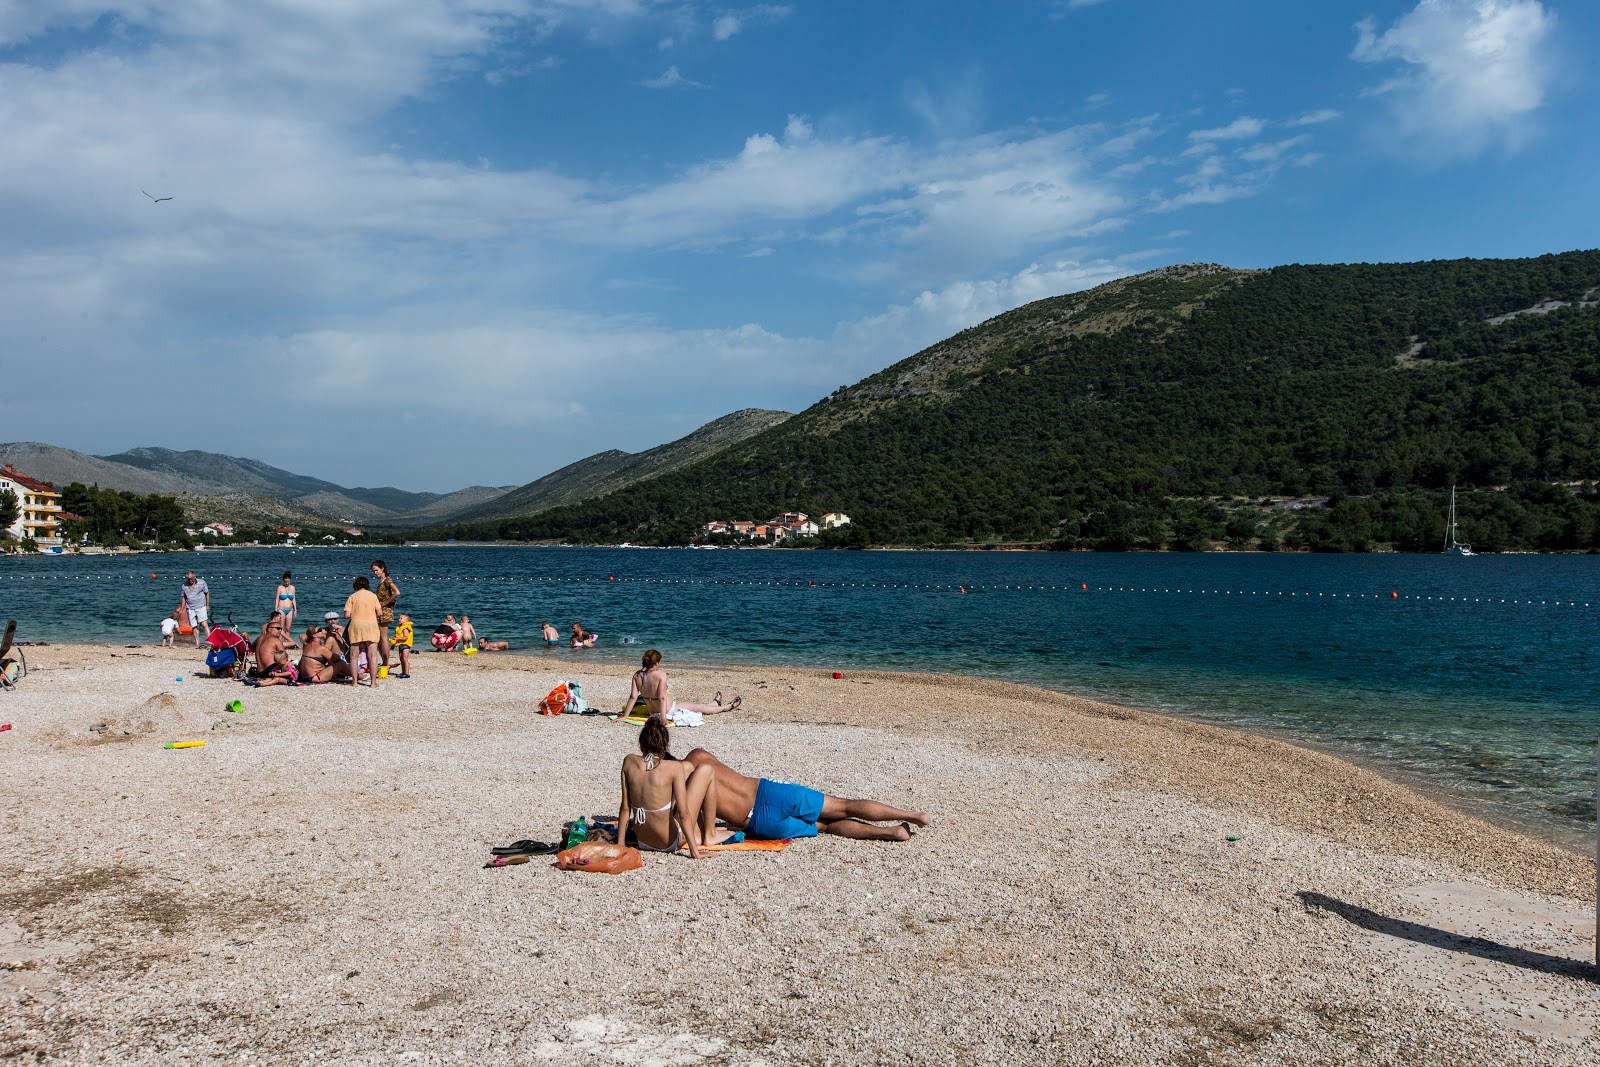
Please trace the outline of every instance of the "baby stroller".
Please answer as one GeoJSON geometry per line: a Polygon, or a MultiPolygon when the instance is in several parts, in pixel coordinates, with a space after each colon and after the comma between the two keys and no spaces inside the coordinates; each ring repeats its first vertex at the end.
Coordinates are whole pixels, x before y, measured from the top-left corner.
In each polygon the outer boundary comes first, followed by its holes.
{"type": "Polygon", "coordinates": [[[246,636],[235,630],[218,626],[210,631],[205,643],[211,647],[206,656],[206,663],[212,678],[243,678],[249,670],[252,648],[246,636]]]}
{"type": "Polygon", "coordinates": [[[8,620],[3,636],[0,640],[0,689],[11,690],[27,673],[25,656],[20,647],[14,647],[14,640],[17,624],[15,620],[8,620]],[[15,651],[15,656],[8,655],[15,651]]]}

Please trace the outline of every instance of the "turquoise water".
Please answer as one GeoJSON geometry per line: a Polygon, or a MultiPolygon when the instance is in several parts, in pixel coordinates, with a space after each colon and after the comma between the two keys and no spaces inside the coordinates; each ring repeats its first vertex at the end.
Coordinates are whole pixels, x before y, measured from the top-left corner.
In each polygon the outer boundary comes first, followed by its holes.
{"type": "MultiPolygon", "coordinates": [[[[1370,759],[1579,846],[1593,841],[1596,744],[1600,715],[1591,695],[1600,608],[1600,558],[1568,556],[1370,556],[719,551],[463,547],[384,549],[422,642],[446,611],[470,613],[481,633],[531,647],[545,618],[565,632],[575,619],[603,635],[598,649],[532,649],[533,654],[578,667],[585,659],[636,659],[645,646],[660,647],[671,662],[704,661],[951,672],[1004,678],[1320,743],[1370,759]]],[[[211,585],[215,610],[255,632],[270,608],[278,574],[294,569],[304,618],[339,609],[370,554],[341,549],[261,550],[106,558],[0,559],[0,616],[18,618],[21,640],[155,641],[160,620],[177,602],[179,576],[191,566],[211,585]]]]}

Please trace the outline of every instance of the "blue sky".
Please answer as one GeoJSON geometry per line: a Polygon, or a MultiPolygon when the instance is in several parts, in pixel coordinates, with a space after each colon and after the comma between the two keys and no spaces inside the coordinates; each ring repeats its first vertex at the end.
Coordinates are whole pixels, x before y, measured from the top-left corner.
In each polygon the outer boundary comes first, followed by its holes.
{"type": "Polygon", "coordinates": [[[1595,55],[1600,53],[1600,5],[1564,0],[1435,0],[1311,5],[1239,0],[727,4],[612,0],[0,0],[0,374],[0,437],[109,453],[145,443],[250,456],[343,483],[448,490],[468,484],[520,484],[601,449],[647,449],[741,406],[796,409],[956,331],[1020,303],[1178,261],[1241,265],[1529,255],[1597,245],[1595,55]]]}

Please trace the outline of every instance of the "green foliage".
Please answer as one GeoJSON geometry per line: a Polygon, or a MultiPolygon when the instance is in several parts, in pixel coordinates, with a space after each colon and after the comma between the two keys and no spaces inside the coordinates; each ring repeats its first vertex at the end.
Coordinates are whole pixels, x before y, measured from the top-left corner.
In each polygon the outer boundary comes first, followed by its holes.
{"type": "Polygon", "coordinates": [[[709,459],[583,503],[454,531],[453,536],[681,544],[702,521],[731,514],[845,510],[881,545],[1034,540],[1066,548],[1203,550],[1219,542],[1317,551],[1438,550],[1450,485],[1460,484],[1463,536],[1483,550],[1600,548],[1600,505],[1589,483],[1600,475],[1600,309],[1577,303],[1600,287],[1600,253],[1589,251],[1521,260],[1339,266],[1289,266],[1250,275],[1219,272],[1148,276],[1024,307],[967,331],[709,459]],[[1327,497],[1325,506],[1247,513],[1218,501],[1327,497]],[[1562,310],[1489,321],[1549,299],[1574,302],[1562,310]]]}
{"type": "Polygon", "coordinates": [[[83,521],[68,524],[65,531],[78,538],[87,534],[93,542],[104,544],[127,544],[130,540],[141,541],[186,543],[193,547],[184,528],[185,516],[175,497],[156,494],[142,496],[126,491],[108,490],[74,481],[61,490],[61,505],[64,510],[81,516],[83,521]]]}
{"type": "Polygon", "coordinates": [[[10,489],[0,490],[0,536],[5,536],[10,527],[16,523],[20,516],[20,502],[15,492],[10,489]]]}

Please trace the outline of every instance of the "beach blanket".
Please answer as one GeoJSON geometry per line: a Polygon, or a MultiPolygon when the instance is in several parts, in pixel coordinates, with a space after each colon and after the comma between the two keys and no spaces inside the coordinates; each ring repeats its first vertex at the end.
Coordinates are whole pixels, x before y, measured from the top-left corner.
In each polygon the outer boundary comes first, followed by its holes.
{"type": "Polygon", "coordinates": [[[792,839],[774,840],[747,840],[737,843],[700,846],[702,851],[781,851],[785,849],[792,843],[792,839]]]}

